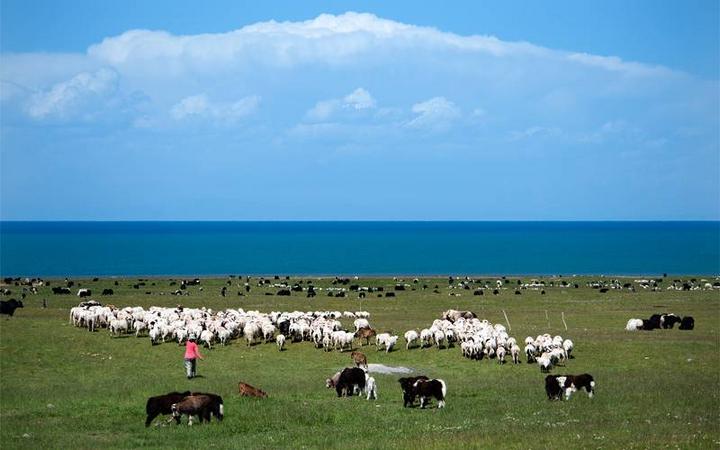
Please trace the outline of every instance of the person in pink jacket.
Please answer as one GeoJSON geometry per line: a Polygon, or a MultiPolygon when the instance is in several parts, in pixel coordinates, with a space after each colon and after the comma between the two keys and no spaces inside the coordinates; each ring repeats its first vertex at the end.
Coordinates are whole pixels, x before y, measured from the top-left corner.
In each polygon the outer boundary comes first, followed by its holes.
{"type": "Polygon", "coordinates": [[[198,358],[203,360],[203,356],[199,353],[199,349],[196,343],[196,338],[193,336],[191,336],[186,343],[184,358],[184,363],[186,371],[187,378],[190,379],[196,376],[196,362],[198,358]]]}

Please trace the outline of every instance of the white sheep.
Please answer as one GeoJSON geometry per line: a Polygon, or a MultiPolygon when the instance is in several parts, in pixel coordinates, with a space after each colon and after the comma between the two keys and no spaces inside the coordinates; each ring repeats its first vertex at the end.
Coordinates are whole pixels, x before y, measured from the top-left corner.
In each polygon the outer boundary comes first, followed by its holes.
{"type": "Polygon", "coordinates": [[[541,372],[546,373],[550,371],[552,367],[552,363],[551,359],[550,354],[546,353],[543,353],[537,360],[538,363],[540,367],[541,372]]]}
{"type": "Polygon", "coordinates": [[[420,334],[421,346],[422,349],[426,346],[431,346],[432,344],[433,336],[433,332],[429,329],[423,329],[420,334]]]}
{"type": "Polygon", "coordinates": [[[447,345],[446,339],[446,335],[442,330],[438,330],[434,332],[433,338],[438,349],[440,349],[443,344],[447,345]]]}
{"type": "Polygon", "coordinates": [[[284,335],[283,334],[279,334],[276,338],[276,342],[278,347],[278,350],[281,351],[283,350],[284,344],[286,339],[284,335]]]}
{"type": "Polygon", "coordinates": [[[515,342],[512,346],[510,351],[512,358],[514,364],[520,364],[520,348],[515,342]]]}
{"type": "Polygon", "coordinates": [[[110,332],[113,336],[128,332],[128,324],[127,320],[123,319],[115,319],[110,321],[110,327],[109,325],[110,332]]]}
{"type": "Polygon", "coordinates": [[[397,342],[398,338],[398,336],[391,336],[385,341],[386,353],[390,352],[397,342]]]}
{"type": "Polygon", "coordinates": [[[410,330],[405,333],[404,337],[406,341],[406,349],[410,350],[409,349],[410,345],[418,341],[419,339],[419,334],[414,330],[410,330]]]}
{"type": "Polygon", "coordinates": [[[505,360],[506,352],[505,347],[501,346],[499,346],[496,352],[499,365],[500,364],[504,364],[505,360]]]}
{"type": "Polygon", "coordinates": [[[631,319],[627,322],[626,326],[626,330],[629,331],[634,331],[641,330],[643,325],[643,321],[640,319],[631,319]]]}
{"type": "Polygon", "coordinates": [[[390,334],[388,333],[379,333],[381,334],[377,334],[375,338],[376,350],[380,350],[385,347],[385,344],[386,340],[390,338],[390,334]]]}
{"type": "Polygon", "coordinates": [[[565,355],[566,359],[570,359],[572,357],[571,354],[574,348],[574,345],[572,341],[573,340],[567,339],[563,341],[562,346],[565,352],[565,355]]]}
{"type": "Polygon", "coordinates": [[[367,400],[373,399],[377,400],[378,396],[377,395],[377,386],[376,381],[374,377],[366,375],[366,380],[365,391],[367,395],[367,400]]]}
{"type": "Polygon", "coordinates": [[[230,338],[232,333],[227,329],[223,327],[221,327],[217,329],[217,335],[219,342],[220,340],[221,345],[225,346],[230,338]]]}
{"type": "Polygon", "coordinates": [[[200,335],[200,339],[201,343],[207,347],[208,349],[212,349],[212,343],[214,339],[214,335],[211,331],[207,330],[203,330],[200,335]]]}
{"type": "Polygon", "coordinates": [[[370,328],[370,326],[369,321],[364,318],[357,318],[353,323],[355,327],[356,332],[362,328],[370,328]]]}
{"type": "Polygon", "coordinates": [[[525,347],[524,351],[526,355],[528,363],[532,363],[536,361],[535,354],[536,356],[536,348],[532,343],[528,343],[525,347]]]}

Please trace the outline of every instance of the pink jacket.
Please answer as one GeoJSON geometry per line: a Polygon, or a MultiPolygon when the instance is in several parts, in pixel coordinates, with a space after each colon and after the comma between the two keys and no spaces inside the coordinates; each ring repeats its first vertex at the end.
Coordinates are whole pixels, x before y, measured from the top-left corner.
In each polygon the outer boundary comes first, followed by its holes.
{"type": "Polygon", "coordinates": [[[199,352],[197,344],[195,342],[187,341],[186,345],[186,349],[184,357],[186,359],[194,359],[198,358],[203,359],[203,357],[199,352]]]}

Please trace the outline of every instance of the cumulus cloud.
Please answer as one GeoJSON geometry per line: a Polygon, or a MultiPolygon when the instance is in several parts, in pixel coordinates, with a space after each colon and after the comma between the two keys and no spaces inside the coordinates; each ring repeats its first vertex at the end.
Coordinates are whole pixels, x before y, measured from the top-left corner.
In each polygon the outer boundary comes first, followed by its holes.
{"type": "Polygon", "coordinates": [[[203,119],[215,119],[223,121],[234,122],[252,114],[257,110],[261,100],[259,96],[249,96],[231,103],[212,103],[205,94],[189,96],[184,98],[173,106],[170,111],[170,115],[176,120],[203,119]]]}
{"type": "Polygon", "coordinates": [[[314,107],[307,111],[306,118],[312,121],[324,121],[328,120],[334,115],[342,110],[357,111],[368,110],[376,107],[376,101],[368,91],[362,88],[358,88],[341,99],[336,99],[322,100],[316,103],[314,107]]]}
{"type": "Polygon", "coordinates": [[[352,108],[358,110],[374,108],[376,103],[374,98],[370,94],[369,92],[362,88],[357,89],[343,98],[344,106],[348,108],[352,108]]]}
{"type": "Polygon", "coordinates": [[[101,69],[93,73],[83,72],[76,75],[68,80],[54,84],[50,89],[33,94],[30,98],[27,107],[27,114],[34,119],[42,119],[51,117],[66,118],[74,114],[81,113],[87,107],[101,101],[117,90],[118,76],[115,71],[107,69],[101,69]]]}
{"type": "Polygon", "coordinates": [[[40,54],[2,55],[1,70],[3,115],[40,124],[49,119],[88,121],[138,93],[146,107],[141,110],[126,108],[134,124],[151,129],[191,121],[207,125],[217,122],[233,123],[258,113],[266,131],[278,136],[299,123],[347,122],[357,126],[384,127],[389,134],[399,128],[408,134],[415,130],[442,131],[461,126],[482,128],[504,141],[513,132],[518,139],[531,135],[536,124],[561,124],[566,135],[590,129],[621,115],[647,128],[673,124],[681,129],[717,119],[717,82],[706,83],[667,68],[628,61],[615,57],[555,50],[524,42],[511,42],[484,35],[466,36],[350,11],[339,15],[323,14],[310,20],[293,22],[264,21],[224,33],[177,35],[165,31],[130,30],[90,46],[85,54],[40,54]],[[267,114],[259,114],[260,95],[267,114]]]}
{"type": "Polygon", "coordinates": [[[636,76],[648,76],[671,73],[669,69],[623,61],[619,58],[551,50],[525,42],[507,42],[494,37],[477,35],[464,36],[427,27],[406,24],[365,13],[348,12],[340,15],[323,14],[311,20],[295,22],[260,22],[226,33],[187,35],[178,36],[164,31],[130,30],[118,36],[109,37],[88,49],[89,56],[112,66],[145,71],[154,69],[161,73],[189,70],[196,71],[213,71],[225,68],[248,68],[254,63],[288,66],[318,62],[334,66],[357,63],[359,58],[372,61],[380,57],[390,61],[398,52],[433,51],[446,51],[506,58],[511,57],[524,57],[571,61],[577,64],[617,71],[636,76]]]}
{"type": "Polygon", "coordinates": [[[443,97],[435,97],[423,102],[417,103],[412,106],[412,112],[417,115],[406,124],[411,128],[422,128],[434,130],[442,130],[446,129],[457,119],[461,117],[461,110],[452,102],[443,97]]]}

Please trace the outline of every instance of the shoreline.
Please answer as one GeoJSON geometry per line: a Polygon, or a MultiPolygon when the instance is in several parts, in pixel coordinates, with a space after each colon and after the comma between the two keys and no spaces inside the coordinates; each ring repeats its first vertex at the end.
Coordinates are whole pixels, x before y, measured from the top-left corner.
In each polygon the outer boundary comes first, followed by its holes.
{"type": "Polygon", "coordinates": [[[511,278],[526,278],[531,277],[545,279],[583,278],[619,278],[623,279],[636,278],[654,279],[659,278],[686,277],[716,279],[720,279],[720,274],[676,274],[672,273],[662,274],[571,274],[567,275],[559,274],[520,274],[516,273],[498,274],[420,274],[416,273],[394,274],[306,274],[284,273],[243,273],[221,274],[154,274],[150,275],[144,274],[123,274],[119,275],[83,274],[53,275],[49,276],[41,275],[8,275],[0,273],[0,280],[7,278],[39,278],[49,280],[61,280],[66,278],[89,279],[87,278],[112,279],[139,278],[149,279],[182,278],[219,279],[248,277],[255,278],[273,278],[277,275],[281,280],[286,277],[295,278],[314,278],[319,279],[352,278],[356,277],[361,278],[385,279],[400,278],[414,278],[439,279],[452,277],[456,279],[468,278],[490,278],[494,279],[511,278]]]}

